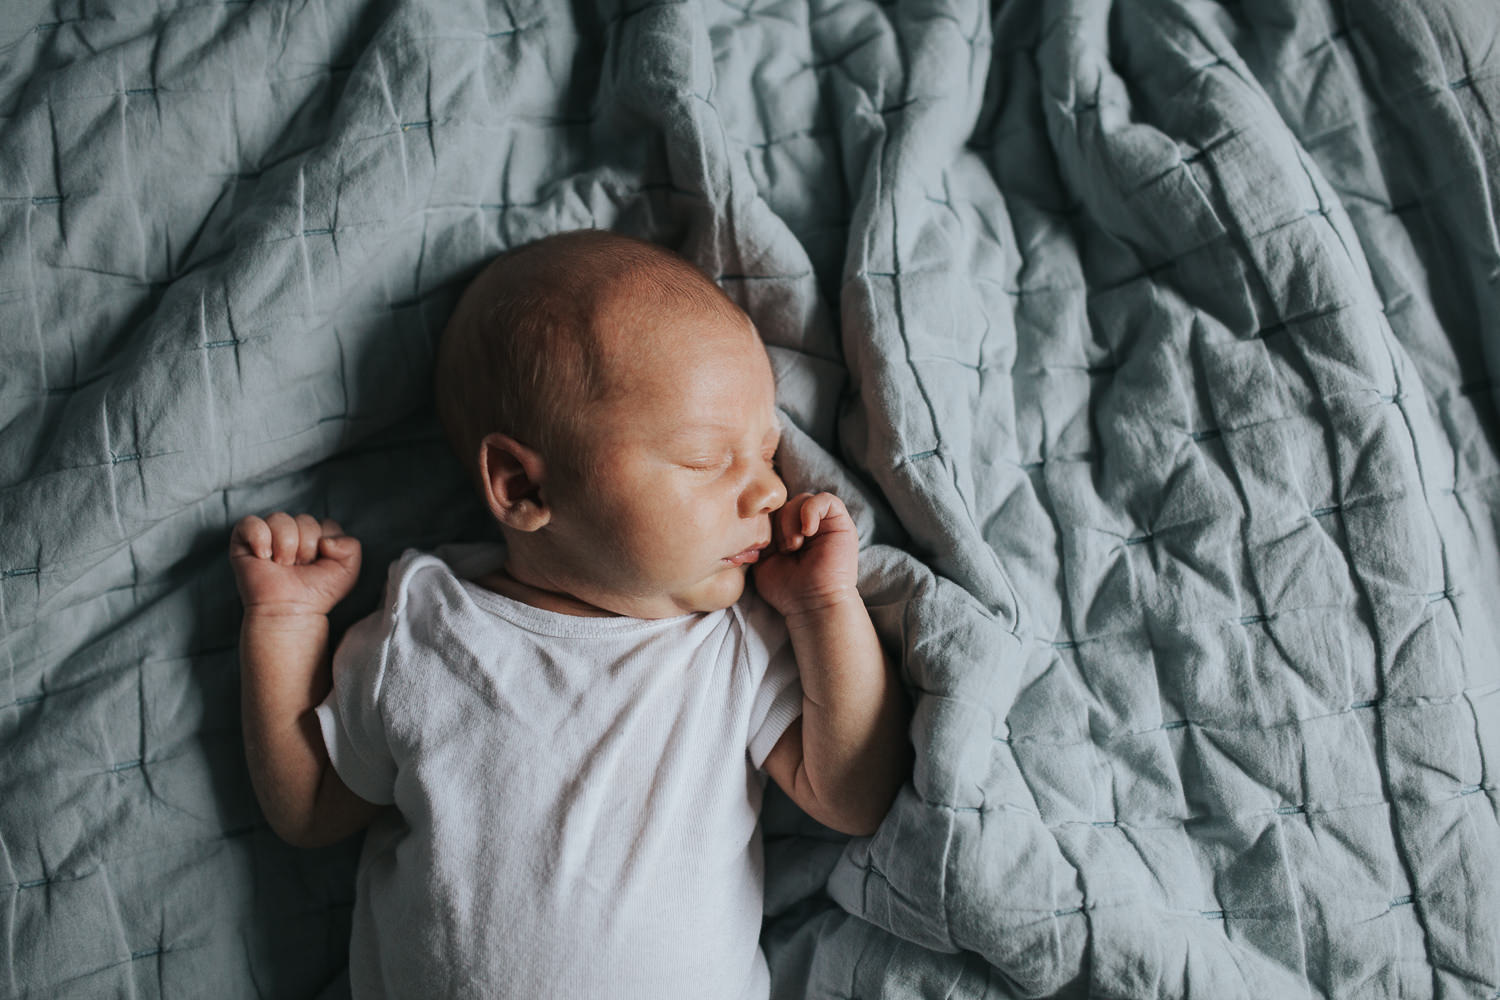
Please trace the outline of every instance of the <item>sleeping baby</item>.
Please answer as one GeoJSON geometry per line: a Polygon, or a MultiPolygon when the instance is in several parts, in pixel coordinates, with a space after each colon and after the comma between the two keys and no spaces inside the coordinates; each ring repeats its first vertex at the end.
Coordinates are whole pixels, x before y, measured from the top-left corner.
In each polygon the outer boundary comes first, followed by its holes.
{"type": "Polygon", "coordinates": [[[750,319],[689,262],[657,246],[598,230],[552,236],[500,255],[469,285],[441,339],[435,395],[444,427],[501,530],[505,544],[406,553],[389,568],[383,607],[350,629],[329,662],[328,612],[352,589],[361,547],[332,520],[278,513],[239,521],[229,551],[245,609],[241,637],[245,749],[256,794],[274,831],[296,845],[326,844],[368,827],[358,878],[349,970],[355,996],[742,998],[767,996],[768,972],[758,942],[764,892],[758,814],[766,774],[821,823],[854,835],[873,833],[910,770],[903,695],[856,588],[857,530],[842,501],[827,493],[789,497],[772,461],[780,439],[773,372],[750,319]]]}

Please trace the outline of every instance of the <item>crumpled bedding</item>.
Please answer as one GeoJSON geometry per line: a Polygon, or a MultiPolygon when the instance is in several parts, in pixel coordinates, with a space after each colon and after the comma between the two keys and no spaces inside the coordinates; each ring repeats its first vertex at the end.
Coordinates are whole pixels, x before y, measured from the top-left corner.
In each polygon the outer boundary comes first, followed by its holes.
{"type": "Polygon", "coordinates": [[[431,346],[467,277],[499,249],[563,228],[610,226],[680,248],[747,309],[771,348],[788,429],[781,465],[792,486],[838,489],[865,532],[861,585],[911,693],[915,773],[876,837],[848,842],[774,797],[766,809],[767,948],[777,997],[1500,997],[1500,693],[1497,417],[1499,10],[1463,0],[1364,3],[1057,0],[532,2],[58,0],[11,9],[0,33],[0,996],[309,996],[341,989],[357,842],[306,853],[278,843],[259,814],[243,768],[238,720],[237,599],[224,551],[241,515],[283,507],[335,517],[366,543],[366,569],[336,628],[373,607],[384,565],[403,548],[484,537],[489,530],[430,414],[431,346]]]}

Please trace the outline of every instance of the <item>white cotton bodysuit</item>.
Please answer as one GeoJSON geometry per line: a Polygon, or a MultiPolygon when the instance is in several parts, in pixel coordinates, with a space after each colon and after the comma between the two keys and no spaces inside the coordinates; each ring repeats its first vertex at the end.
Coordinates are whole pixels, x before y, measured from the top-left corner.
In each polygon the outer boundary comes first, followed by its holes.
{"type": "Polygon", "coordinates": [[[770,980],[758,942],[763,902],[763,868],[758,821],[765,757],[801,710],[801,688],[784,622],[752,591],[728,610],[657,620],[575,617],[537,609],[480,587],[470,580],[500,565],[496,546],[454,546],[435,555],[409,550],[390,568],[383,608],[350,628],[333,657],[333,691],[316,711],[334,767],[350,789],[371,802],[395,804],[368,831],[359,868],[350,957],[351,986],[355,997],[765,998],[770,980]]]}

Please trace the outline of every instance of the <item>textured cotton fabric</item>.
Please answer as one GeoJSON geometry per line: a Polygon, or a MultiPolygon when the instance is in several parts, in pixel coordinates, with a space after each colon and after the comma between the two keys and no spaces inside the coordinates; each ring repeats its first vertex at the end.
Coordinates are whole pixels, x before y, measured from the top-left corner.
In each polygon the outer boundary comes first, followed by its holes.
{"type": "MultiPolygon", "coordinates": [[[[755,1000],[767,996],[768,974],[759,946],[763,872],[758,820],[765,777],[757,769],[801,708],[802,694],[789,637],[778,615],[751,592],[728,610],[656,620],[570,616],[528,606],[477,585],[436,556],[410,551],[391,567],[383,609],[351,628],[334,655],[334,688],[317,713],[335,769],[353,791],[372,802],[395,804],[368,832],[360,865],[349,967],[355,997],[599,998],[755,1000]]],[[[494,549],[464,556],[466,567],[498,565],[494,549]]]]}

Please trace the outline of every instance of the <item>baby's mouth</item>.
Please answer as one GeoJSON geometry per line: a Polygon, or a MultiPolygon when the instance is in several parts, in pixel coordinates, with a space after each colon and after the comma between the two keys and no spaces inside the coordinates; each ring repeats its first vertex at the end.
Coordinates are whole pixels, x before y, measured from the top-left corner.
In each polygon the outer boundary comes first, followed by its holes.
{"type": "Polygon", "coordinates": [[[746,549],[724,560],[734,566],[748,565],[757,562],[765,545],[757,545],[746,549]]]}

